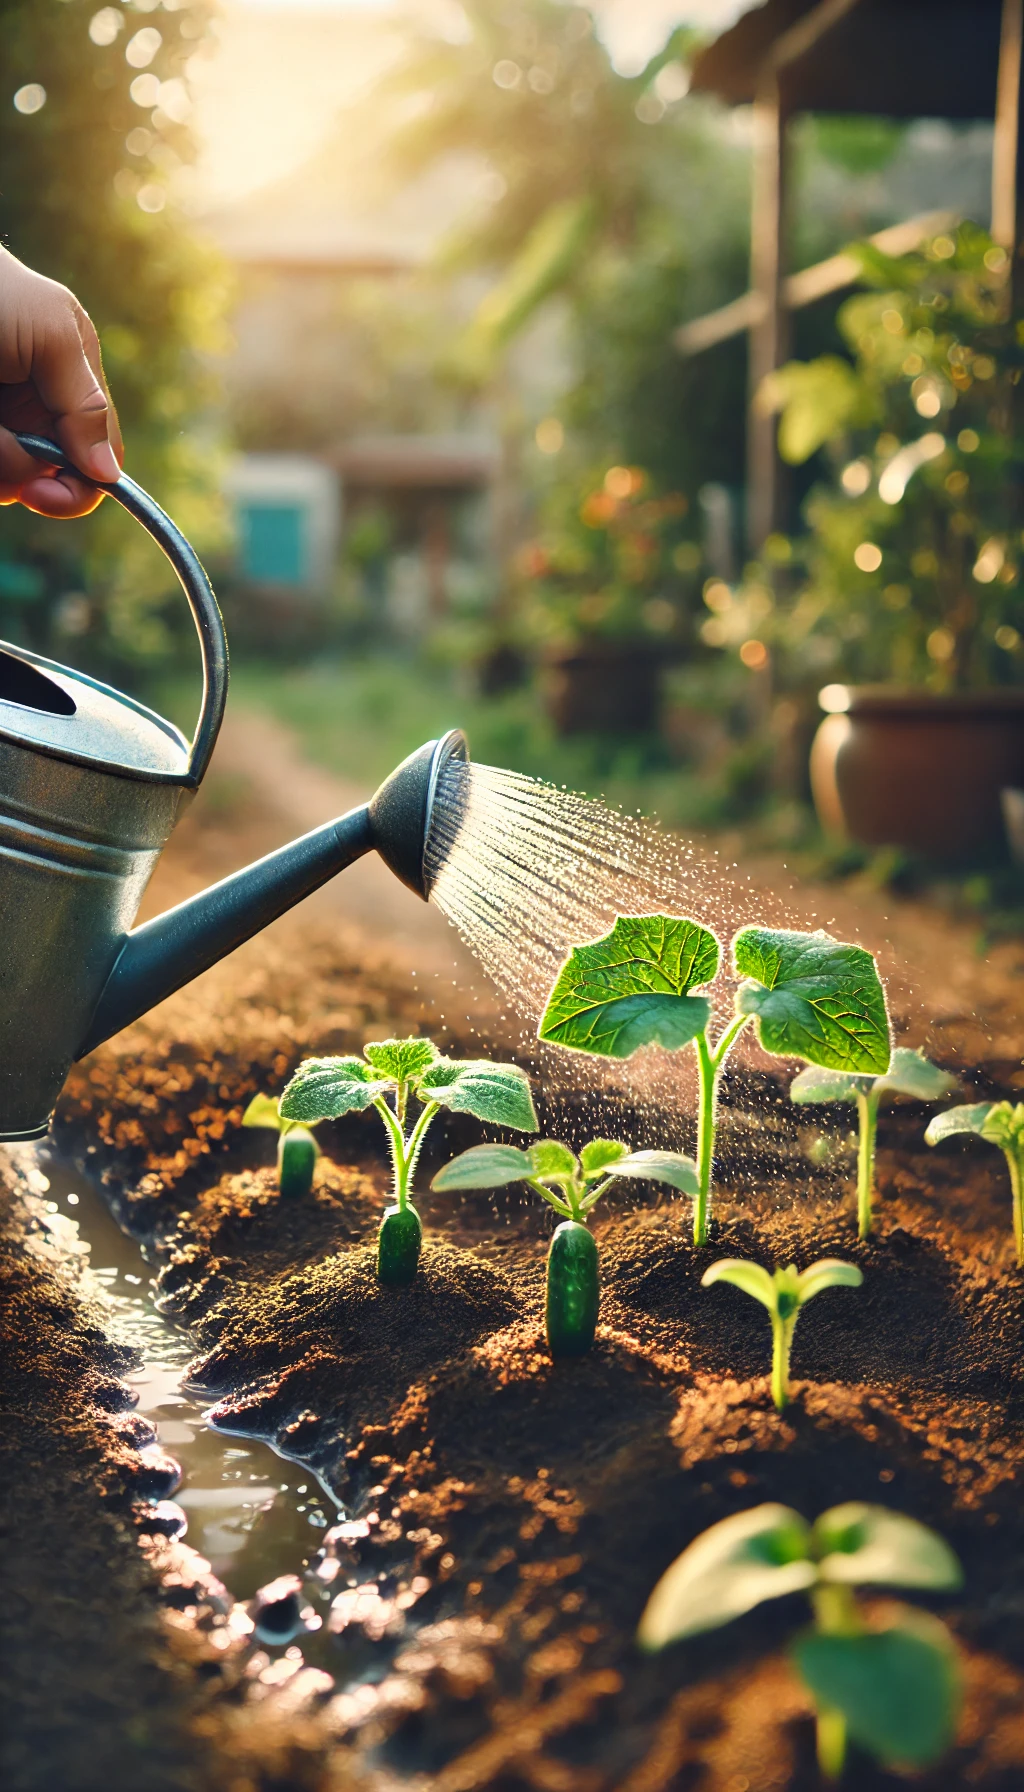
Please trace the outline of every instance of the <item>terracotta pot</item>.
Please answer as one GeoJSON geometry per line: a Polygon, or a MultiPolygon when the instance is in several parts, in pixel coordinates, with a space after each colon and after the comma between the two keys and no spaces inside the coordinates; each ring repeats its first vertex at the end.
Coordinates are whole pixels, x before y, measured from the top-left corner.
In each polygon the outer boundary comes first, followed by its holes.
{"type": "Polygon", "coordinates": [[[820,694],[821,706],[831,712],[818,729],[810,754],[811,783],[818,817],[827,832],[867,846],[896,846],[938,861],[961,862],[989,856],[1006,848],[999,794],[1003,788],[1024,786],[1024,689],[943,695],[878,686],[850,687],[833,685],[820,694]]]}
{"type": "Polygon", "coordinates": [[[662,658],[649,646],[610,641],[602,641],[549,652],[545,659],[544,687],[547,710],[559,734],[594,733],[644,733],[658,727],[660,700],[659,684],[662,658]]]}

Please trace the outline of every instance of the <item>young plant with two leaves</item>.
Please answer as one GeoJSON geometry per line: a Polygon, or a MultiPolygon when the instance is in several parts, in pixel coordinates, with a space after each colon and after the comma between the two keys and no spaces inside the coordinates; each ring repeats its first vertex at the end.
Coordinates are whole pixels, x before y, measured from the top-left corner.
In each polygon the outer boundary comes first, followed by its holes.
{"type": "Polygon", "coordinates": [[[1011,1104],[1009,1100],[956,1106],[933,1118],[925,1132],[926,1143],[933,1146],[956,1134],[974,1134],[996,1145],[1003,1151],[1008,1168],[1011,1187],[1013,1232],[1018,1267],[1024,1268],[1024,1103],[1011,1104]]]}
{"type": "Polygon", "coordinates": [[[411,1198],[416,1168],[429,1126],[440,1109],[469,1114],[482,1121],[528,1133],[539,1130],[528,1079],[520,1067],[481,1060],[455,1061],[443,1058],[429,1038],[368,1042],[362,1058],[351,1056],[305,1060],[280,1097],[281,1118],[307,1125],[374,1107],[387,1131],[393,1170],[393,1203],[383,1215],[378,1238],[378,1279],[389,1285],[411,1283],[418,1265],[422,1240],[422,1223],[411,1198]],[[411,1120],[410,1101],[419,1105],[418,1116],[411,1120]]]}
{"type": "Polygon", "coordinates": [[[715,933],[691,919],[658,914],[618,918],[608,936],[573,948],[552,989],[539,1028],[540,1040],[598,1056],[626,1059],[642,1046],[656,1044],[672,1051],[694,1045],[699,1081],[696,1193],[693,1220],[694,1243],[704,1245],[709,1231],[719,1083],[727,1058],[743,1029],[753,1020],[762,1047],[774,1056],[802,1058],[823,1068],[872,1076],[885,1074],[890,1064],[890,1029],[884,994],[872,956],[863,948],[838,942],[826,934],[745,927],[732,940],[732,972],[740,980],[733,1015],[714,1041],[709,1036],[713,1006],[706,992],[719,971],[721,948],[715,933]]]}
{"type": "Polygon", "coordinates": [[[928,1593],[954,1591],[963,1584],[959,1562],[943,1540],[917,1521],[882,1507],[850,1502],[827,1511],[810,1527],[797,1511],[772,1502],[715,1523],[684,1550],[657,1583],[641,1619],[637,1641],[650,1652],[722,1626],[771,1599],[804,1592],[810,1600],[814,1624],[795,1638],[789,1656],[816,1709],[818,1763],[825,1779],[839,1780],[851,1741],[889,1769],[920,1769],[939,1759],[954,1739],[961,1697],[960,1671],[948,1629],[932,1615],[901,1604],[868,1615],[855,1598],[854,1587],[900,1587],[928,1593]]]}
{"type": "Polygon", "coordinates": [[[838,1102],[857,1103],[859,1124],[857,1198],[859,1238],[869,1238],[872,1229],[878,1111],[881,1100],[887,1095],[902,1095],[923,1101],[937,1100],[957,1087],[956,1079],[923,1057],[920,1052],[904,1048],[895,1048],[887,1072],[875,1076],[810,1067],[799,1073],[790,1087],[791,1100],[802,1105],[838,1102]]]}
{"type": "Polygon", "coordinates": [[[278,1189],[283,1199],[301,1199],[310,1193],[319,1150],[317,1143],[308,1127],[281,1117],[279,1099],[260,1093],[253,1096],[241,1120],[244,1127],[271,1130],[278,1135],[277,1158],[278,1189]]]}
{"type": "Polygon", "coordinates": [[[722,1259],[709,1267],[702,1277],[702,1287],[709,1287],[719,1282],[729,1283],[754,1298],[767,1309],[771,1323],[773,1346],[771,1387],[774,1405],[781,1412],[788,1405],[790,1360],[793,1336],[799,1314],[808,1301],[828,1288],[841,1286],[861,1287],[863,1279],[862,1272],[854,1265],[835,1259],[821,1259],[800,1273],[792,1264],[771,1274],[757,1263],[736,1259],[722,1259]]]}
{"type": "Polygon", "coordinates": [[[477,1145],[449,1162],[432,1180],[434,1191],[493,1188],[524,1181],[562,1217],[553,1235],[547,1258],[545,1318],[546,1336],[553,1358],[584,1355],[593,1341],[599,1309],[598,1247],[585,1221],[615,1178],[656,1180],[693,1195],[698,1189],[697,1171],[691,1159],[670,1151],[646,1150],[634,1152],[622,1142],[596,1139],[585,1145],[577,1157],[563,1142],[544,1139],[525,1149],[502,1145],[477,1145]]]}

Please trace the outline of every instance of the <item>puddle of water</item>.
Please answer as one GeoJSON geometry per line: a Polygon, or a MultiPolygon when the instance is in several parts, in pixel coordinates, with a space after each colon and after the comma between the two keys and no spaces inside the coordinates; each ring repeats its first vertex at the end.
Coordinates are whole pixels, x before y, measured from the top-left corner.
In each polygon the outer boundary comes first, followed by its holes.
{"type": "MultiPolygon", "coordinates": [[[[152,1273],[137,1244],[119,1228],[99,1194],[79,1172],[39,1149],[36,1159],[51,1211],[77,1224],[80,1240],[89,1247],[89,1267],[84,1276],[106,1308],[109,1335],[139,1351],[143,1365],[122,1377],[140,1395],[136,1411],[154,1424],[159,1442],[181,1465],[183,1481],[174,1498],[188,1515],[187,1541],[206,1558],[236,1600],[246,1600],[268,1582],[285,1573],[304,1574],[326,1528],[340,1516],[337,1503],[310,1470],[280,1455],[267,1442],[219,1432],[205,1421],[202,1401],[180,1385],[184,1368],[196,1351],[189,1337],[156,1309],[152,1273]]],[[[338,1658],[325,1629],[299,1638],[306,1661],[338,1669],[338,1658]]],[[[325,1621],[331,1593],[313,1577],[306,1577],[305,1598],[325,1621]]]]}

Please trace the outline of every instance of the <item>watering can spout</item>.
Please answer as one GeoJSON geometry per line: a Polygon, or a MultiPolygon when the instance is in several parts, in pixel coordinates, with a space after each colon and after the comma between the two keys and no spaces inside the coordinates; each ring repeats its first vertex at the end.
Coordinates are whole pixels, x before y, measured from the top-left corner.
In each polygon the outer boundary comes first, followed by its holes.
{"type": "Polygon", "coordinates": [[[314,830],[133,930],[126,938],[104,986],[87,1033],[74,1055],[81,1057],[235,949],[355,860],[375,849],[401,881],[426,900],[430,894],[425,852],[439,776],[449,760],[467,758],[466,738],[455,729],[411,754],[383,783],[370,802],[314,830]]]}

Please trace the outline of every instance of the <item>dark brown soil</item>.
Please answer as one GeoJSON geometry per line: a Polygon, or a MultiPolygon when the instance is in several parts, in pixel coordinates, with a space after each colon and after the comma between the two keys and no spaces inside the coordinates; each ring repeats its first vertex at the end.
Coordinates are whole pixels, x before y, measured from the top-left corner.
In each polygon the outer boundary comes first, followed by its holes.
{"type": "MultiPolygon", "coordinates": [[[[1002,1157],[980,1144],[929,1152],[920,1139],[927,1110],[906,1105],[882,1117],[878,1239],[857,1245],[847,1155],[813,1171],[806,1150],[816,1129],[788,1105],[781,1080],[745,1069],[726,1091],[717,1235],[701,1254],[688,1242],[689,1204],[639,1193],[608,1198],[596,1222],[603,1273],[602,1325],[589,1358],[553,1365],[540,1324],[548,1212],[517,1194],[419,1199],[428,1234],[420,1276],[408,1291],[382,1290],[373,1277],[372,1237],[388,1181],[375,1119],[322,1128],[323,1158],[308,1202],[282,1204],[273,1186],[271,1136],[243,1132],[240,1113],[255,1088],[277,1089],[301,1055],[358,1048],[367,1037],[429,1028],[434,1019],[407,983],[323,924],[277,935],[76,1070],[61,1106],[56,1143],[101,1176],[121,1221],[157,1251],[164,1294],[197,1339],[196,1372],[226,1426],[265,1435],[330,1480],[355,1521],[338,1543],[338,1668],[271,1700],[258,1677],[244,1699],[244,1657],[231,1645],[215,1691],[196,1692],[214,1651],[176,1663],[157,1628],[155,1595],[117,1503],[101,1507],[109,1535],[85,1512],[112,1457],[98,1437],[76,1312],[59,1310],[70,1356],[31,1407],[39,1438],[12,1471],[52,1486],[73,1475],[93,1573],[117,1578],[117,1610],[96,1593],[95,1682],[109,1685],[103,1625],[134,1655],[110,1729],[108,1778],[12,1777],[12,1786],[200,1785],[205,1772],[230,1792],[437,1787],[442,1792],[752,1792],[816,1786],[810,1711],[785,1662],[786,1640],[804,1617],[799,1600],[765,1608],[724,1632],[648,1660],[634,1650],[633,1631],[652,1585],[677,1552],[710,1522],[765,1500],[784,1500],[811,1516],[842,1499],[880,1500],[936,1526],[963,1558],[966,1592],[939,1606],[961,1643],[968,1699],[951,1757],[916,1785],[1007,1792],[1024,1785],[1024,1277],[1014,1268],[1002,1157]],[[863,1266],[863,1290],[829,1292],[802,1315],[794,1352],[795,1402],[779,1417],[767,1397],[768,1329],[761,1311],[730,1287],[701,1291],[701,1271],[718,1255],[751,1256],[769,1266],[837,1254],[863,1266]],[[169,1731],[134,1731],[128,1713],[142,1707],[169,1731]],[[38,1466],[60,1448],[59,1474],[38,1466]]],[[[45,1552],[71,1529],[55,1504],[25,1568],[22,1600],[65,1598],[45,1682],[73,1731],[92,1738],[88,1686],[69,1654],[94,1611],[69,1565],[57,1569],[45,1552]]],[[[638,1142],[647,1128],[622,1097],[554,1108],[548,1121],[574,1140],[609,1131],[638,1142]]],[[[1019,1062],[1007,1055],[1005,1014],[998,1058],[977,1067],[978,1090],[1009,1091],[1019,1062]]],[[[444,1156],[481,1135],[464,1122],[437,1129],[420,1187],[444,1156]]],[[[24,1750],[46,1754],[34,1694],[37,1652],[26,1671],[24,1750]]],[[[902,1783],[856,1756],[848,1783],[866,1791],[902,1783]]],[[[63,1298],[35,1267],[21,1278],[44,1304],[63,1298]]],[[[944,1058],[959,1069],[952,1026],[944,1058]]]]}

